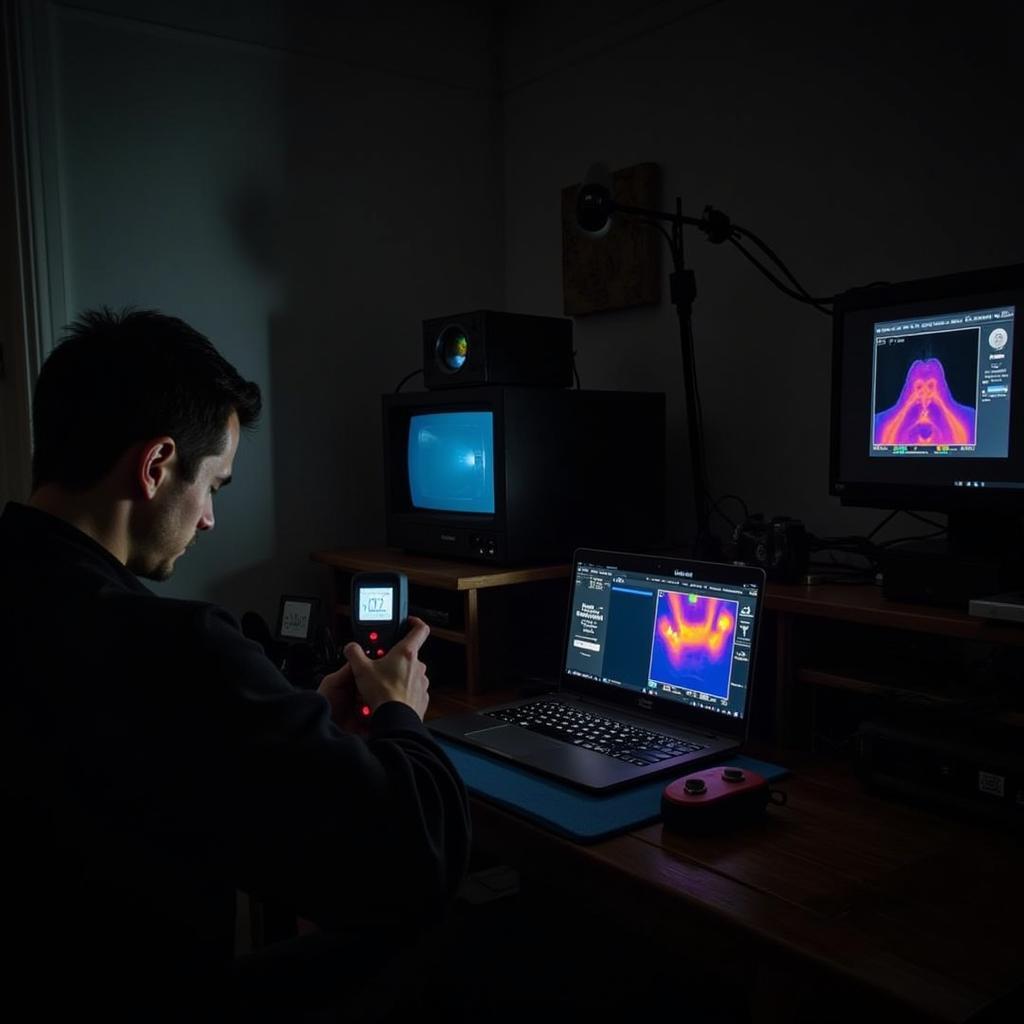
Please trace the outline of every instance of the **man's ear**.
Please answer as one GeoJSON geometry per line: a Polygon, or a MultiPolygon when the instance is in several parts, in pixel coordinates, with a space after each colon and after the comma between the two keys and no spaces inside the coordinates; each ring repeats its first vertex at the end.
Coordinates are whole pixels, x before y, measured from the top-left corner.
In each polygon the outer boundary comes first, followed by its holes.
{"type": "Polygon", "coordinates": [[[171,468],[176,462],[176,445],[172,438],[165,436],[143,442],[137,462],[138,481],[145,497],[150,500],[155,497],[159,489],[169,481],[171,468]]]}

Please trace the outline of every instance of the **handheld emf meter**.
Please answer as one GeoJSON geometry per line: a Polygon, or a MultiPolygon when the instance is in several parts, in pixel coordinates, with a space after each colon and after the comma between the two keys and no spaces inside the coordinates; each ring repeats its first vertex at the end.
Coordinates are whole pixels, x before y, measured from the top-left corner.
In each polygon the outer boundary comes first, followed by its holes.
{"type": "MultiPolygon", "coordinates": [[[[351,619],[353,638],[371,660],[381,659],[408,629],[408,582],[405,574],[394,572],[361,572],[353,575],[351,587],[351,619]]],[[[359,709],[363,719],[370,717],[371,709],[364,703],[359,709]]]]}
{"type": "Polygon", "coordinates": [[[351,620],[354,640],[358,642],[368,657],[375,660],[383,657],[406,631],[408,612],[408,580],[404,574],[395,572],[362,572],[352,575],[351,620]]]}

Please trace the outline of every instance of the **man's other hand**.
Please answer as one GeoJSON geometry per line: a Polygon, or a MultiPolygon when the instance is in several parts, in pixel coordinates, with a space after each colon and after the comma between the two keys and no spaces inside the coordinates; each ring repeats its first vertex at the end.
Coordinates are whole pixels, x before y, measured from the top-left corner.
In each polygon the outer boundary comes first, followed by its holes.
{"type": "Polygon", "coordinates": [[[338,727],[350,732],[366,733],[369,718],[361,712],[365,704],[357,689],[351,665],[346,663],[338,670],[323,677],[318,687],[318,692],[328,700],[331,708],[331,718],[338,727]]]}

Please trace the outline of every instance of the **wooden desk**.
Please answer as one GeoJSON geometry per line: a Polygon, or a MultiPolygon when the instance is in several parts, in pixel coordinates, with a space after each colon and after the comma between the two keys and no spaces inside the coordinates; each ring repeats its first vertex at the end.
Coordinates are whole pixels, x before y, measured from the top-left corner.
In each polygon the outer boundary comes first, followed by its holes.
{"type": "MultiPolygon", "coordinates": [[[[752,1021],[814,1022],[879,1020],[965,1022],[1024,983],[1024,891],[1019,884],[1022,843],[1012,837],[867,795],[844,767],[807,754],[760,747],[749,752],[794,769],[793,777],[777,784],[789,795],[786,807],[770,807],[765,825],[722,837],[688,838],[666,833],[660,823],[590,846],[577,845],[479,799],[474,800],[474,834],[478,847],[530,877],[540,877],[602,915],[612,935],[629,926],[660,958],[684,956],[706,964],[709,980],[748,986],[752,1021]]],[[[480,703],[472,700],[434,702],[433,715],[480,703]]],[[[992,1020],[1021,1019],[1009,1013],[992,1020]]]]}
{"type": "Polygon", "coordinates": [[[390,548],[346,548],[312,553],[311,558],[332,568],[335,613],[346,616],[350,614],[348,587],[339,584],[338,576],[363,571],[391,571],[404,573],[412,585],[460,593],[463,599],[462,622],[460,628],[447,628],[431,625],[432,636],[465,646],[466,693],[478,693],[480,676],[480,634],[479,593],[483,590],[568,578],[569,566],[565,564],[531,567],[503,568],[474,563],[465,563],[412,554],[390,548]]]}

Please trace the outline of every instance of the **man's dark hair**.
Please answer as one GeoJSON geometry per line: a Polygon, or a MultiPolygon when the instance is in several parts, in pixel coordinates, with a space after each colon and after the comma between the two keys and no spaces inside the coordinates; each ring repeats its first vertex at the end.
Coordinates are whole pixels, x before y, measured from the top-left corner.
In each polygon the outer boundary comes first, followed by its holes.
{"type": "Polygon", "coordinates": [[[33,410],[33,487],[52,482],[73,490],[84,490],[101,480],[133,444],[164,435],[174,438],[184,479],[194,481],[202,458],[222,452],[225,430],[232,409],[243,427],[254,425],[261,408],[260,388],[253,382],[244,380],[204,336],[179,319],[151,310],[127,310],[117,313],[105,308],[85,312],[66,328],[63,338],[44,363],[36,386],[33,410]]]}

